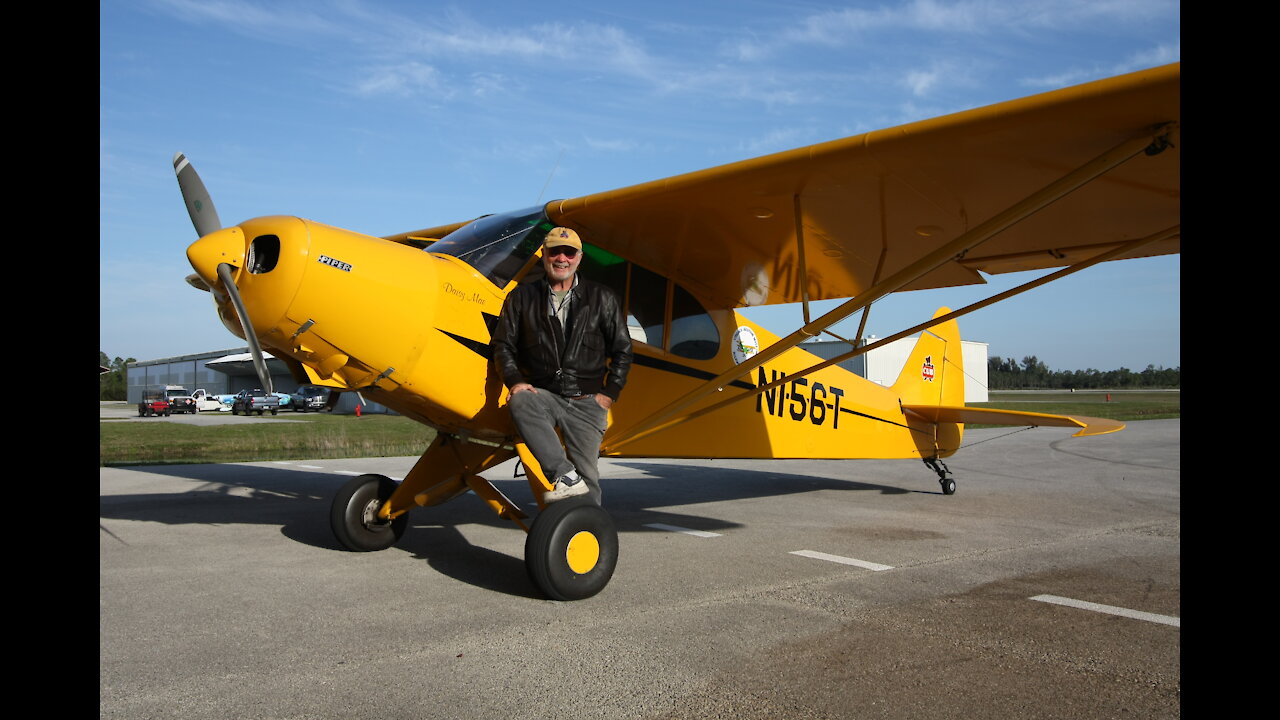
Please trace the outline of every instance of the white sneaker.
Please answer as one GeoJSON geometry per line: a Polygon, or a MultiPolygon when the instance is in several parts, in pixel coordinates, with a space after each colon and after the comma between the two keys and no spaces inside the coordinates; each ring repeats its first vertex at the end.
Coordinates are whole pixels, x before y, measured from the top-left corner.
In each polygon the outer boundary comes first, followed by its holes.
{"type": "Polygon", "coordinates": [[[545,493],[542,498],[546,504],[588,493],[589,485],[574,473],[571,473],[558,478],[552,490],[545,493]]]}

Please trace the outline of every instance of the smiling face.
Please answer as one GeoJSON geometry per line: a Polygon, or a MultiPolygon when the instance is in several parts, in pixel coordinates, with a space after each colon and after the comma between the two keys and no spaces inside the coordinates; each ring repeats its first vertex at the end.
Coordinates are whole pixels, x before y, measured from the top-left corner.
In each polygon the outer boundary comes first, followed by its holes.
{"type": "Polygon", "coordinates": [[[551,248],[544,248],[543,263],[547,279],[553,289],[562,290],[571,288],[573,278],[581,261],[582,255],[576,248],[565,246],[559,246],[551,248]]]}

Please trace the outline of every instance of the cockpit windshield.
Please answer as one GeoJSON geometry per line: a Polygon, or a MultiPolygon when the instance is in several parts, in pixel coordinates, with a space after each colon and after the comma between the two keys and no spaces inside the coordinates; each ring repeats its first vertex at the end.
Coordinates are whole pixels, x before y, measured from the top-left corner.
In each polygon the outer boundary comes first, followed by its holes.
{"type": "Polygon", "coordinates": [[[426,248],[430,252],[451,255],[469,264],[499,288],[505,287],[540,247],[543,237],[554,227],[543,212],[543,205],[503,214],[485,216],[462,227],[426,248]]]}

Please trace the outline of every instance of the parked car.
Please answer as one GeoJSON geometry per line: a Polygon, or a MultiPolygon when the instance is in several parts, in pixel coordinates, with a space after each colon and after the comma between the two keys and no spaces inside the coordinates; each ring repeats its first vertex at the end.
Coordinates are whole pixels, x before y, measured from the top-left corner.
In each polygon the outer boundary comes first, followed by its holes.
{"type": "Polygon", "coordinates": [[[275,392],[271,394],[279,399],[279,409],[283,410],[288,408],[292,405],[291,395],[287,393],[275,392]]]}
{"type": "Polygon", "coordinates": [[[233,398],[231,411],[233,415],[243,412],[247,415],[255,412],[260,415],[269,410],[272,415],[277,415],[280,402],[278,398],[259,389],[242,390],[233,398]]]}
{"type": "Polygon", "coordinates": [[[330,393],[329,388],[313,385],[302,385],[291,396],[291,407],[294,412],[323,411],[327,406],[330,393]]]}

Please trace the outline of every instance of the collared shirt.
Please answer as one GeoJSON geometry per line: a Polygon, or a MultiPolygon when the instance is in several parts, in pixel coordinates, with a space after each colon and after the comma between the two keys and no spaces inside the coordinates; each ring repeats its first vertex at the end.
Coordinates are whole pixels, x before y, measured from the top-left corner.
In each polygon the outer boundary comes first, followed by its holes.
{"type": "Polygon", "coordinates": [[[548,288],[549,315],[556,317],[559,321],[562,329],[567,330],[570,309],[571,309],[573,293],[579,283],[579,276],[575,274],[573,280],[573,286],[567,291],[557,291],[550,288],[550,283],[548,288]]]}

